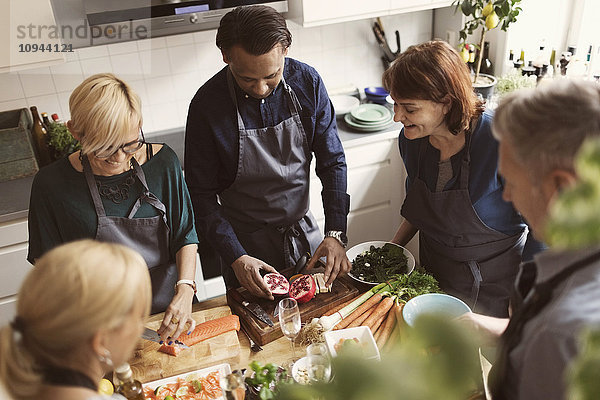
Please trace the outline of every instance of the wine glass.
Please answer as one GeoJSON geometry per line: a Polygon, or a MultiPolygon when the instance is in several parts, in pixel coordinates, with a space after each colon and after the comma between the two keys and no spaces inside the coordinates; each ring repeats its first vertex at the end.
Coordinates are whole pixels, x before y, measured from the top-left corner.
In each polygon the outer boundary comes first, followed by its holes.
{"type": "Polygon", "coordinates": [[[283,334],[291,340],[292,354],[292,359],[295,359],[295,347],[294,340],[301,330],[301,319],[297,301],[292,298],[284,298],[279,303],[279,313],[278,313],[280,325],[283,334]]]}

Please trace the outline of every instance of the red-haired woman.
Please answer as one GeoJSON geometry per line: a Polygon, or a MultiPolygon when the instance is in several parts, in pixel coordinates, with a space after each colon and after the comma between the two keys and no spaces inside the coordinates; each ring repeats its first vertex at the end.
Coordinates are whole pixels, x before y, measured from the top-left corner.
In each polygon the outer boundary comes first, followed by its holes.
{"type": "Polygon", "coordinates": [[[394,100],[394,120],[402,122],[404,126],[399,136],[399,147],[408,175],[406,182],[407,193],[401,212],[404,219],[392,241],[404,246],[419,231],[420,263],[437,278],[443,290],[462,299],[477,312],[498,317],[507,317],[509,297],[522,258],[529,258],[543,246],[529,237],[526,224],[512,206],[502,198],[503,182],[498,172],[498,144],[491,132],[492,115],[473,91],[469,71],[456,50],[443,41],[432,41],[407,48],[383,75],[384,84],[394,100]]]}

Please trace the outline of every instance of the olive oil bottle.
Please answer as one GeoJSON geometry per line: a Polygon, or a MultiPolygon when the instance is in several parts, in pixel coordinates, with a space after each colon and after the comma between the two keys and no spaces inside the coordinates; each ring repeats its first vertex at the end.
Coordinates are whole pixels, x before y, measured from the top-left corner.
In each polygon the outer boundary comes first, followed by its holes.
{"type": "Polygon", "coordinates": [[[115,369],[115,371],[117,378],[120,382],[116,390],[117,392],[129,400],[145,400],[142,385],[139,381],[134,379],[132,373],[130,366],[127,362],[115,369]]]}

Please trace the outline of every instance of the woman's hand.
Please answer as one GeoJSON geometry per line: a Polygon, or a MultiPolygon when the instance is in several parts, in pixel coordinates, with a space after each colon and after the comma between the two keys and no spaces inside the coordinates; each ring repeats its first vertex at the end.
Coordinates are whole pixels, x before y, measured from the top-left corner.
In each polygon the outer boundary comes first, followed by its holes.
{"type": "Polygon", "coordinates": [[[168,344],[178,338],[181,333],[186,334],[194,330],[196,323],[192,316],[192,303],[194,295],[193,288],[189,285],[185,284],[181,284],[177,286],[177,291],[165,313],[164,318],[160,327],[157,331],[163,341],[168,344]]]}
{"type": "Polygon", "coordinates": [[[475,332],[479,337],[480,341],[480,345],[493,345],[497,344],[497,341],[507,327],[509,320],[508,318],[500,318],[488,316],[471,312],[468,312],[457,318],[458,321],[469,329],[475,332]]]}
{"type": "Polygon", "coordinates": [[[338,240],[332,237],[326,237],[315,251],[315,252],[306,268],[308,270],[312,269],[320,258],[326,257],[326,262],[324,276],[327,286],[332,285],[337,276],[345,275],[351,270],[352,266],[351,262],[347,258],[345,249],[338,240]]]}

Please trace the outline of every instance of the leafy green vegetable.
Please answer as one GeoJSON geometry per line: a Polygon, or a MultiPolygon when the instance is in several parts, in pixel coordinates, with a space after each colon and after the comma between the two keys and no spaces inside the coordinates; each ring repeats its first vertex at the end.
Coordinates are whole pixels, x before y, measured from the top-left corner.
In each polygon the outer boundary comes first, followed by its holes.
{"type": "Polygon", "coordinates": [[[272,363],[268,363],[263,366],[256,361],[252,361],[248,366],[255,372],[252,376],[245,379],[246,383],[253,386],[258,390],[260,400],[267,400],[274,399],[277,385],[280,382],[284,382],[289,379],[285,370],[272,363]]]}
{"type": "Polygon", "coordinates": [[[51,122],[48,128],[48,143],[54,152],[54,160],[59,159],[80,149],[81,145],[72,135],[65,124],[61,123],[51,122]]]}
{"type": "Polygon", "coordinates": [[[389,282],[391,288],[390,293],[397,296],[398,300],[404,303],[416,296],[429,293],[442,293],[439,287],[437,280],[431,275],[419,269],[415,269],[410,275],[403,274],[394,276],[389,282]]]}
{"type": "Polygon", "coordinates": [[[596,329],[597,330],[585,331],[582,336],[582,349],[577,357],[574,361],[568,373],[568,377],[571,384],[569,387],[569,399],[578,400],[588,400],[597,399],[600,388],[600,381],[598,378],[598,371],[600,371],[600,330],[596,329]]]}
{"type": "Polygon", "coordinates": [[[369,250],[357,256],[353,262],[352,274],[362,280],[369,282],[384,282],[394,275],[400,274],[404,274],[408,272],[408,260],[401,247],[387,243],[383,246],[378,248],[372,245],[369,250]]]}

